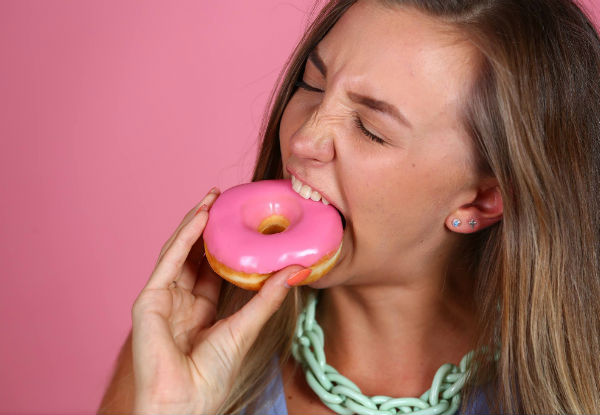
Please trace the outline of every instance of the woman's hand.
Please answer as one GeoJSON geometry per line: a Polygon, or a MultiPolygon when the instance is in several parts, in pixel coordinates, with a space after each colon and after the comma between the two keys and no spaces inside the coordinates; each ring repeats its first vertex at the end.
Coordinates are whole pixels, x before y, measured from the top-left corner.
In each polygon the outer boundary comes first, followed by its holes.
{"type": "Polygon", "coordinates": [[[228,318],[215,322],[220,286],[223,280],[210,269],[205,259],[201,236],[208,219],[208,210],[220,193],[214,188],[202,201],[187,214],[175,232],[165,244],[160,254],[155,268],[132,308],[132,342],[135,385],[134,413],[214,413],[224,400],[232,385],[243,359],[264,324],[282,302],[288,290],[285,281],[295,272],[302,270],[302,266],[291,266],[274,274],[257,294],[239,311],[228,318]]]}

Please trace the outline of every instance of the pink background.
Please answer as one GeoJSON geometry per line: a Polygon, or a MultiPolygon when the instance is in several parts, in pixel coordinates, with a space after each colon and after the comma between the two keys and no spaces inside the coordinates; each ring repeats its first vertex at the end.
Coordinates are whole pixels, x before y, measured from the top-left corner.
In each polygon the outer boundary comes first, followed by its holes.
{"type": "MultiPolygon", "coordinates": [[[[0,293],[0,413],[95,413],[112,371],[114,361],[130,326],[131,305],[151,272],[159,250],[184,215],[215,184],[223,189],[249,180],[255,154],[257,133],[266,101],[279,72],[308,21],[312,0],[143,1],[120,0],[58,1],[0,1],[0,211],[0,266],[3,284],[0,293]]],[[[600,15],[598,0],[589,2],[600,15]]]]}

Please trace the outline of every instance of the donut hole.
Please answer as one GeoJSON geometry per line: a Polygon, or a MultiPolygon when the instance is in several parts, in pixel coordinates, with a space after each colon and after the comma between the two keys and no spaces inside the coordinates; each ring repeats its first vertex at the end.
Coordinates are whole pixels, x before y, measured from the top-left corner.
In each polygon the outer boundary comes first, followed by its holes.
{"type": "Polygon", "coordinates": [[[290,221],[282,215],[272,215],[262,220],[258,227],[258,232],[262,234],[268,235],[280,233],[286,230],[290,225],[290,221]]]}
{"type": "Polygon", "coordinates": [[[248,230],[265,235],[272,235],[281,233],[287,230],[292,230],[297,223],[302,219],[303,213],[302,207],[297,198],[297,195],[274,195],[268,194],[249,198],[241,207],[242,221],[248,230]]]}

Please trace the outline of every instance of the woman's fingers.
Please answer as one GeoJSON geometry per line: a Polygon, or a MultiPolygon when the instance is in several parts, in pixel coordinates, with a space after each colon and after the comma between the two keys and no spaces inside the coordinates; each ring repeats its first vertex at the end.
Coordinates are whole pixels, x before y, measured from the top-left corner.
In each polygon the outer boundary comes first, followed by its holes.
{"type": "Polygon", "coordinates": [[[235,332],[241,333],[244,338],[244,344],[251,345],[266,322],[271,316],[280,306],[289,290],[289,286],[286,285],[286,281],[294,275],[300,272],[304,273],[304,279],[309,276],[310,270],[303,271],[305,268],[299,265],[291,265],[272,275],[265,283],[255,296],[235,314],[231,318],[231,329],[235,332]]]}
{"type": "Polygon", "coordinates": [[[200,207],[208,202],[212,205],[215,199],[214,195],[218,196],[220,194],[220,190],[216,187],[213,187],[200,202],[189,211],[187,213],[175,231],[165,243],[162,247],[157,260],[157,264],[161,260],[167,250],[171,245],[173,241],[176,237],[182,228],[184,226],[192,220],[200,207]]]}
{"type": "Polygon", "coordinates": [[[182,267],[182,269],[176,281],[176,285],[188,291],[192,291],[198,279],[201,279],[203,275],[200,271],[201,264],[206,261],[204,258],[204,245],[202,236],[201,236],[193,245],[182,267]]]}
{"type": "Polygon", "coordinates": [[[199,264],[198,271],[198,277],[196,280],[191,293],[196,297],[202,296],[212,303],[216,308],[223,279],[213,271],[206,259],[205,259],[199,264]]]}
{"type": "Polygon", "coordinates": [[[160,258],[144,289],[163,289],[168,288],[172,281],[178,279],[183,266],[192,248],[200,237],[205,227],[208,220],[208,210],[219,195],[211,191],[199,204],[200,208],[194,212],[190,212],[193,216],[190,217],[186,215],[178,231],[174,234],[173,239],[160,258]]]}
{"type": "MultiPolygon", "coordinates": [[[[308,276],[310,271],[305,271],[301,265],[293,265],[287,267],[271,276],[256,295],[236,313],[221,322],[217,329],[211,336],[211,342],[221,356],[223,361],[235,362],[234,366],[239,365],[258,335],[265,323],[280,306],[290,288],[285,283],[291,276],[301,272],[305,280],[308,276]]],[[[192,357],[198,361],[202,358],[202,348],[193,349],[192,357]]],[[[231,367],[230,370],[236,371],[238,367],[231,367]]],[[[301,283],[297,279],[295,283],[301,283]]]]}

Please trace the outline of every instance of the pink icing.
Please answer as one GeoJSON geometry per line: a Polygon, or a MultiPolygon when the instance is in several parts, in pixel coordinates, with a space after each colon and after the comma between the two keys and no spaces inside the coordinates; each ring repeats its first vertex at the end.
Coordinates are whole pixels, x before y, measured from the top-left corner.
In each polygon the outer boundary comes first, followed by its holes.
{"type": "Polygon", "coordinates": [[[210,253],[220,262],[233,269],[248,273],[269,273],[293,264],[297,264],[307,267],[319,261],[323,256],[336,252],[343,237],[343,231],[341,219],[336,209],[329,205],[303,198],[292,189],[291,180],[265,180],[235,186],[223,192],[217,199],[209,211],[209,218],[203,234],[204,240],[210,253]],[[275,214],[282,215],[290,221],[290,226],[282,232],[268,235],[258,232],[258,226],[265,218],[275,214]]]}

